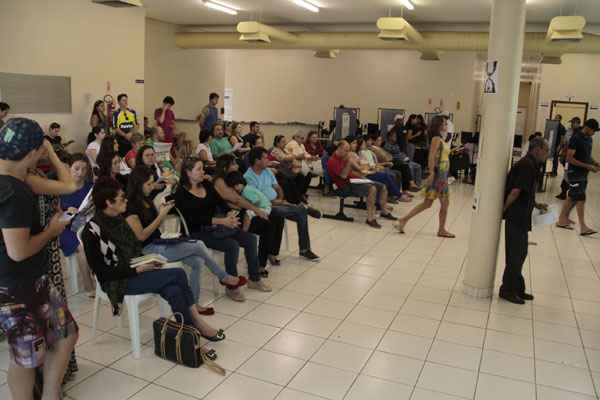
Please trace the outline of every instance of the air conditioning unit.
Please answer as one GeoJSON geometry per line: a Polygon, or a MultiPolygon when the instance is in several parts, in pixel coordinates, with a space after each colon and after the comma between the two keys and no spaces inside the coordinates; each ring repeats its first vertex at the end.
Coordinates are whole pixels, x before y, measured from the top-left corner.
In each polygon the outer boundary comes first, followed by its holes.
{"type": "Polygon", "coordinates": [[[143,5],[142,0],[92,0],[93,3],[95,3],[112,7],[117,7],[121,8],[128,7],[143,7],[143,5]]]}
{"type": "Polygon", "coordinates": [[[572,41],[576,42],[583,40],[583,29],[585,28],[586,22],[585,18],[580,16],[560,16],[552,19],[549,25],[546,39],[550,41],[572,41]]]}
{"type": "Polygon", "coordinates": [[[423,39],[419,32],[414,29],[404,18],[398,17],[384,17],[377,20],[377,26],[380,31],[378,37],[383,40],[396,41],[412,41],[419,44],[423,39]]]}
{"type": "Polygon", "coordinates": [[[261,32],[257,32],[255,33],[249,33],[241,34],[239,40],[241,41],[254,42],[271,43],[271,41],[270,36],[265,33],[261,32]]]}
{"type": "Polygon", "coordinates": [[[337,58],[337,57],[340,52],[341,51],[336,49],[334,50],[319,50],[314,53],[314,56],[318,58],[330,59],[334,59],[337,58]]]}
{"type": "Polygon", "coordinates": [[[559,65],[562,64],[562,60],[561,56],[553,56],[543,55],[541,60],[541,64],[559,65]]]}

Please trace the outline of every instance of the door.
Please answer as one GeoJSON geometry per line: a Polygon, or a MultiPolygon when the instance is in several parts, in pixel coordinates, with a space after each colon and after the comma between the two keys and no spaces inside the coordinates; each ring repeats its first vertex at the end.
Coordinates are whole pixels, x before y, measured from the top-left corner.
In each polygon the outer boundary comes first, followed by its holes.
{"type": "Polygon", "coordinates": [[[557,114],[562,116],[562,123],[567,126],[567,124],[571,119],[578,116],[583,124],[586,121],[588,113],[589,103],[585,102],[552,101],[551,106],[550,115],[550,119],[554,120],[557,114]]]}

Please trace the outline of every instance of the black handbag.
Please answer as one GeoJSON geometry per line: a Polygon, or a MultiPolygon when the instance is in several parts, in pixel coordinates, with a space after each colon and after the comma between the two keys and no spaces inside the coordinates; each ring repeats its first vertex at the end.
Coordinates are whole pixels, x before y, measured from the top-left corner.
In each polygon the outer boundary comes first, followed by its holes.
{"type": "Polygon", "coordinates": [[[202,350],[201,339],[201,334],[196,328],[183,324],[183,317],[181,313],[177,313],[168,318],[160,318],[154,321],[153,326],[155,354],[159,357],[191,368],[199,368],[203,363],[220,374],[225,375],[225,370],[209,359],[202,350]],[[182,322],[177,322],[173,317],[177,314],[182,322]]]}

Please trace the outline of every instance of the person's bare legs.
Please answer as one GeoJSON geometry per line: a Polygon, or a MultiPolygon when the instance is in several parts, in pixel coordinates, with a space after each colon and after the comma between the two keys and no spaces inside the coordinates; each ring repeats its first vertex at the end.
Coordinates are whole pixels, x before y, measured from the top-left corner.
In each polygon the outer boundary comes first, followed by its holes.
{"type": "Polygon", "coordinates": [[[388,204],[388,192],[387,187],[383,186],[380,193],[380,204],[382,212],[385,213],[391,212],[393,209],[388,204]]]}
{"type": "Polygon", "coordinates": [[[586,225],[585,218],[585,201],[578,201],[575,205],[576,210],[580,226],[580,233],[583,233],[591,231],[593,229],[586,225]]]}
{"type": "Polygon", "coordinates": [[[557,222],[557,225],[564,226],[568,226],[570,223],[569,215],[572,209],[575,204],[571,198],[567,198],[567,199],[563,204],[560,215],[557,222]]]}
{"type": "Polygon", "coordinates": [[[440,197],[440,205],[441,205],[439,213],[439,223],[438,236],[449,237],[453,237],[455,236],[446,230],[446,225],[447,217],[449,206],[449,197],[440,197]]]}
{"type": "Polygon", "coordinates": [[[398,223],[395,225],[400,233],[404,233],[404,228],[407,222],[415,216],[431,207],[434,201],[429,199],[424,199],[424,201],[418,205],[413,208],[407,215],[403,217],[398,219],[398,223]]]}
{"type": "Polygon", "coordinates": [[[78,339],[78,333],[73,333],[67,337],[56,342],[51,350],[48,350],[43,368],[44,378],[44,383],[42,400],[60,400],[61,388],[66,369],[68,365],[70,358],[72,352],[78,339]]]}
{"type": "Polygon", "coordinates": [[[376,219],[375,215],[376,211],[376,200],[377,190],[375,186],[376,185],[370,185],[369,187],[367,199],[367,215],[368,221],[372,221],[376,219]]]}
{"type": "Polygon", "coordinates": [[[35,380],[35,369],[31,368],[24,368],[17,365],[11,360],[8,371],[8,377],[7,377],[9,389],[13,400],[33,400],[33,391],[35,380]]]}

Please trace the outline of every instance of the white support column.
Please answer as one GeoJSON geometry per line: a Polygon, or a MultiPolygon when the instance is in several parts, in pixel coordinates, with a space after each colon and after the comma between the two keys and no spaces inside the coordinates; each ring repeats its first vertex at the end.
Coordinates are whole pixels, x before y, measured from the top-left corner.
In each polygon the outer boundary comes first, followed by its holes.
{"type": "Polygon", "coordinates": [[[475,297],[490,297],[493,292],[500,238],[502,213],[505,183],[515,129],[525,29],[526,0],[493,0],[488,56],[488,61],[498,61],[498,76],[494,94],[484,94],[482,118],[480,150],[474,203],[477,207],[473,214],[464,282],[464,292],[475,297]]]}

